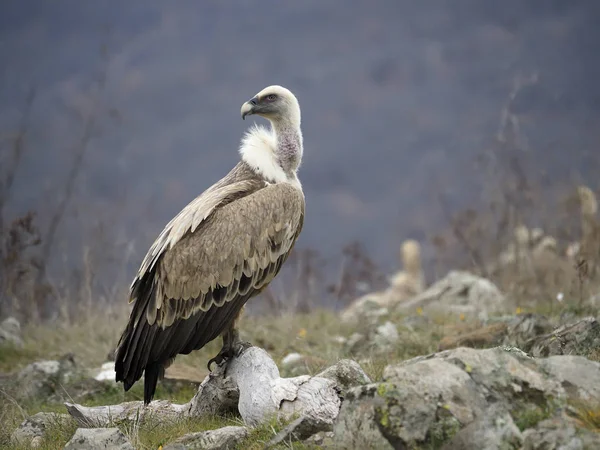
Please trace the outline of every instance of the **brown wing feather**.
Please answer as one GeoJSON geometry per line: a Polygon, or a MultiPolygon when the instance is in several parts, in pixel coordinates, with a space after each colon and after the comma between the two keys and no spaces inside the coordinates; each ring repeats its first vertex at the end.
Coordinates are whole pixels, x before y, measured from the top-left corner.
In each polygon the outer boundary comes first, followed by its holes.
{"type": "MultiPolygon", "coordinates": [[[[164,369],[161,364],[174,358],[177,354],[199,349],[222,333],[235,318],[247,300],[265,288],[276,275],[287,258],[302,228],[304,215],[304,196],[298,188],[287,184],[273,184],[215,209],[193,232],[189,232],[162,254],[152,269],[135,282],[132,288],[132,296],[136,298],[130,321],[118,348],[116,362],[117,381],[123,380],[127,389],[140,378],[144,369],[157,379],[164,369]]],[[[150,387],[149,396],[153,395],[154,387],[150,387]]]]}

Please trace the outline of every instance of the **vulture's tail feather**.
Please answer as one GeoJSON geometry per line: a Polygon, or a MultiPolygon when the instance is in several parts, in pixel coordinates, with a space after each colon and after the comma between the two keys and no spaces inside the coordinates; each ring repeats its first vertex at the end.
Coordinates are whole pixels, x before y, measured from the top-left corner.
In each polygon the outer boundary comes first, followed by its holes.
{"type": "Polygon", "coordinates": [[[144,403],[149,404],[152,400],[154,396],[156,389],[158,380],[164,376],[164,366],[160,363],[154,363],[149,365],[145,368],[144,381],[144,403]]]}

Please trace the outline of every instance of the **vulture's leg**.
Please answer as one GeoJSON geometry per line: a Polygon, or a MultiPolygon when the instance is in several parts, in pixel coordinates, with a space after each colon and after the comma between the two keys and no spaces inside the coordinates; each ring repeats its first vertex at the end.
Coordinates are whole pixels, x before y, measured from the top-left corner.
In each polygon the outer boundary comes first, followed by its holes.
{"type": "Polygon", "coordinates": [[[239,332],[236,325],[241,314],[241,310],[235,319],[230,324],[224,333],[222,333],[223,345],[221,349],[217,355],[209,360],[208,365],[208,370],[211,371],[212,364],[215,363],[219,366],[226,360],[234,356],[238,356],[246,349],[252,346],[252,344],[241,340],[239,336],[239,332]]]}

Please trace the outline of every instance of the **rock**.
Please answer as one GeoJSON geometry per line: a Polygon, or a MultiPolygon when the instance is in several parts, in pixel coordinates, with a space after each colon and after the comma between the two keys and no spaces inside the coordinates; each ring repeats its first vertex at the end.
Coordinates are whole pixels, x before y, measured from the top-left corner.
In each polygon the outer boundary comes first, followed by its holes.
{"type": "Polygon", "coordinates": [[[281,367],[287,375],[302,375],[310,373],[316,368],[322,368],[327,362],[326,360],[314,356],[302,355],[298,353],[290,353],[283,358],[281,362],[281,367]]]}
{"type": "Polygon", "coordinates": [[[154,400],[149,405],[145,405],[140,401],[125,402],[117,405],[88,407],[65,402],[66,410],[79,426],[88,428],[97,427],[107,427],[114,423],[125,421],[135,421],[140,424],[149,417],[159,417],[163,420],[175,420],[192,416],[198,411],[189,412],[194,407],[202,410],[195,416],[201,416],[205,414],[221,414],[232,413],[230,408],[222,403],[219,397],[209,390],[205,398],[208,405],[204,406],[197,401],[181,405],[171,403],[165,400],[154,400]]]}
{"type": "Polygon", "coordinates": [[[189,450],[193,449],[212,450],[227,450],[236,448],[239,442],[246,438],[249,433],[248,428],[241,426],[227,426],[222,428],[200,432],[186,434],[172,443],[163,447],[163,450],[189,450]]]}
{"type": "Polygon", "coordinates": [[[542,357],[554,355],[575,355],[590,356],[593,352],[597,352],[600,347],[600,325],[596,319],[592,317],[588,317],[569,325],[562,326],[550,333],[533,339],[526,344],[526,346],[534,357],[542,357]]]}
{"type": "Polygon", "coordinates": [[[528,351],[526,347],[527,342],[536,337],[550,332],[553,328],[552,324],[543,315],[527,313],[518,315],[509,321],[506,336],[504,340],[504,345],[513,345],[528,351]]]}
{"type": "Polygon", "coordinates": [[[367,338],[363,333],[354,332],[348,339],[345,345],[346,350],[350,353],[356,353],[363,349],[363,348],[367,346],[367,338]]]}
{"type": "Polygon", "coordinates": [[[266,448],[270,448],[283,443],[288,442],[305,440],[318,433],[324,431],[330,431],[332,428],[332,423],[323,421],[313,417],[307,416],[302,416],[289,424],[282,430],[278,433],[267,443],[266,448]]]}
{"type": "Polygon", "coordinates": [[[399,334],[395,325],[392,322],[388,321],[383,324],[369,329],[365,334],[354,332],[348,339],[345,344],[345,349],[348,353],[355,354],[363,352],[386,352],[395,348],[399,341],[399,334]]]}
{"type": "Polygon", "coordinates": [[[47,427],[58,424],[63,425],[69,422],[71,419],[68,414],[48,413],[41,412],[26,418],[13,433],[11,438],[16,444],[25,446],[29,445],[32,446],[34,445],[32,441],[37,437],[36,441],[40,441],[43,437],[46,431],[47,427]]]}
{"type": "Polygon", "coordinates": [[[399,340],[399,335],[396,326],[392,322],[388,321],[383,324],[377,327],[375,331],[374,335],[372,339],[373,344],[378,350],[383,351],[387,351],[391,350],[395,347],[399,340]]]}
{"type": "Polygon", "coordinates": [[[431,324],[431,320],[428,316],[420,314],[421,315],[413,315],[405,317],[402,321],[402,325],[412,331],[421,330],[428,328],[431,324]]]}
{"type": "Polygon", "coordinates": [[[366,321],[368,323],[377,323],[379,319],[388,315],[389,313],[388,309],[382,305],[382,299],[386,292],[372,292],[357,299],[341,312],[340,317],[343,323],[354,324],[366,321]]]}
{"type": "Polygon", "coordinates": [[[506,298],[494,284],[490,281],[467,272],[451,271],[446,277],[431,286],[420,294],[405,302],[398,304],[397,311],[414,310],[421,307],[425,311],[434,311],[444,313],[468,314],[476,316],[482,320],[486,320],[490,313],[506,310],[509,306],[506,298]]]}
{"type": "Polygon", "coordinates": [[[539,367],[558,381],[568,391],[570,399],[575,401],[594,402],[600,404],[600,365],[583,357],[574,355],[558,355],[539,360],[539,367]]]}
{"type": "Polygon", "coordinates": [[[117,428],[78,428],[73,436],[65,446],[64,450],[102,450],[106,449],[125,450],[134,450],[134,448],[122,432],[117,428]]]}
{"type": "Polygon", "coordinates": [[[570,417],[563,415],[541,421],[534,427],[523,432],[523,450],[535,450],[539,449],[560,450],[581,450],[596,449],[600,448],[600,433],[595,433],[586,429],[577,427],[575,421],[570,417]]]}
{"type": "Polygon", "coordinates": [[[17,381],[19,396],[24,397],[48,398],[62,386],[66,385],[76,377],[76,367],[73,355],[68,354],[59,360],[52,360],[40,361],[30,364],[20,371],[17,376],[17,381]]]}
{"type": "Polygon", "coordinates": [[[334,433],[331,431],[327,431],[323,432],[319,432],[308,438],[303,441],[310,449],[315,447],[320,448],[332,448],[332,445],[334,433]]]}
{"type": "Polygon", "coordinates": [[[334,336],[332,339],[333,342],[339,345],[342,345],[346,344],[347,340],[348,339],[343,336],[337,335],[338,336],[334,336]]]}
{"type": "Polygon", "coordinates": [[[521,448],[523,437],[519,429],[515,424],[510,414],[497,406],[493,405],[483,415],[472,422],[458,432],[447,444],[442,447],[442,450],[508,450],[512,449],[517,450],[521,448]]]}
{"type": "Polygon", "coordinates": [[[115,365],[114,361],[106,362],[106,363],[102,364],[101,368],[92,374],[93,378],[98,381],[107,381],[116,383],[115,378],[115,365]]]}
{"type": "Polygon", "coordinates": [[[395,325],[389,321],[385,323],[367,331],[366,334],[354,332],[347,340],[344,347],[346,351],[351,354],[356,354],[368,352],[386,352],[394,349],[399,341],[399,334],[395,325]]]}
{"type": "Polygon", "coordinates": [[[290,353],[283,358],[281,362],[282,367],[287,368],[291,368],[296,367],[299,365],[303,365],[304,363],[305,357],[302,355],[298,353],[290,353]]]}
{"type": "Polygon", "coordinates": [[[505,337],[509,326],[505,323],[499,322],[478,329],[473,331],[461,334],[457,336],[448,336],[443,338],[438,345],[438,350],[445,350],[462,346],[477,348],[481,348],[495,346],[501,343],[505,337]]]}
{"type": "Polygon", "coordinates": [[[412,359],[385,367],[382,381],[352,388],[347,391],[334,427],[334,445],[343,448],[401,448],[432,447],[437,448],[457,436],[461,430],[473,424],[462,436],[471,435],[479,438],[487,425],[496,436],[503,435],[510,446],[518,448],[519,436],[512,425],[525,424],[524,429],[533,427],[531,416],[538,421],[557,413],[570,402],[584,399],[600,401],[600,363],[576,356],[556,356],[545,359],[533,359],[515,347],[501,347],[479,350],[462,347],[412,359]],[[485,416],[492,404],[496,406],[498,414],[485,416]],[[508,420],[504,412],[510,414],[513,424],[508,420]]]}
{"type": "Polygon", "coordinates": [[[15,317],[9,317],[0,323],[0,345],[7,344],[20,348],[24,345],[22,338],[20,323],[15,317]]]}
{"type": "Polygon", "coordinates": [[[196,395],[187,404],[176,404],[166,401],[156,400],[147,405],[140,402],[127,402],[116,405],[88,407],[76,404],[65,403],[68,412],[82,426],[104,426],[118,420],[128,420],[144,421],[146,417],[158,415],[165,419],[211,416],[238,412],[245,424],[255,426],[274,416],[286,420],[305,415],[326,422],[333,423],[338,414],[341,401],[340,390],[332,379],[306,375],[290,378],[282,378],[276,364],[264,349],[252,346],[220,365],[208,375],[198,388],[196,395]]]}
{"type": "Polygon", "coordinates": [[[335,381],[338,387],[344,391],[353,387],[371,383],[370,379],[357,362],[349,359],[344,359],[316,375],[319,377],[326,378],[335,381]]]}

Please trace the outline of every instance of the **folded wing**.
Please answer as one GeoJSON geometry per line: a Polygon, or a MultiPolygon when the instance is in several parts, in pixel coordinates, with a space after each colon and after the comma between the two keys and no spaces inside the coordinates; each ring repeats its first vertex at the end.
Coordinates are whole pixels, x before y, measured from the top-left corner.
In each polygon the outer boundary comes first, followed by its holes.
{"type": "Polygon", "coordinates": [[[304,197],[301,190],[291,184],[280,183],[228,193],[227,201],[216,201],[210,212],[200,214],[197,219],[187,221],[188,225],[171,224],[171,232],[163,233],[149,252],[132,286],[132,299],[135,303],[129,322],[119,344],[116,361],[117,381],[124,381],[126,390],[146,372],[146,389],[149,396],[153,395],[157,379],[177,354],[199,349],[222,333],[235,318],[246,301],[264,289],[275,276],[288,256],[302,228],[304,216],[304,197]]]}

